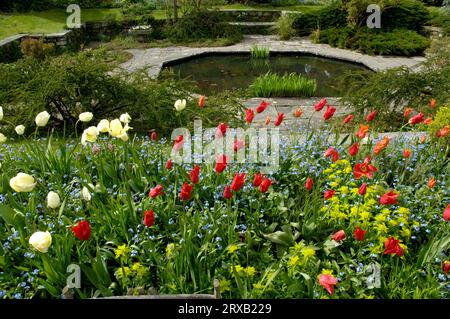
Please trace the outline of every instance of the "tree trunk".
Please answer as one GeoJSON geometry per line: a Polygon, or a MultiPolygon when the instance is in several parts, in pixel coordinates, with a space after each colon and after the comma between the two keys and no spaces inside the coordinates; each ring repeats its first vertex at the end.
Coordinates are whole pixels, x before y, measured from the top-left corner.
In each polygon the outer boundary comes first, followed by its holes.
{"type": "Polygon", "coordinates": [[[177,3],[177,0],[173,0],[174,19],[175,23],[178,19],[177,3]]]}

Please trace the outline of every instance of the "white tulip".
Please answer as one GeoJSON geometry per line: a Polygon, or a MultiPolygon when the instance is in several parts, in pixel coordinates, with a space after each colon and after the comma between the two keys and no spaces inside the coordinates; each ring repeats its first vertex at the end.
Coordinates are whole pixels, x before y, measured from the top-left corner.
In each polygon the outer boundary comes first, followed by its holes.
{"type": "Polygon", "coordinates": [[[120,115],[119,119],[121,122],[126,124],[130,122],[131,120],[131,116],[127,113],[123,113],[125,114],[121,114],[121,117],[120,115]]]}
{"type": "Polygon", "coordinates": [[[85,112],[80,114],[79,115],[79,120],[82,122],[87,122],[91,121],[93,117],[93,113],[89,112],[85,112]]]}
{"type": "Polygon", "coordinates": [[[42,253],[47,253],[50,246],[51,246],[52,240],[51,234],[47,231],[46,232],[42,232],[38,231],[40,232],[36,232],[30,237],[29,242],[30,246],[31,245],[37,250],[42,253]]]}
{"type": "Polygon", "coordinates": [[[0,105],[0,122],[2,120],[4,116],[3,109],[0,105]]]}
{"type": "Polygon", "coordinates": [[[34,178],[30,175],[23,173],[18,173],[16,176],[10,179],[10,185],[13,190],[17,192],[31,192],[37,184],[34,178]]]}
{"type": "Polygon", "coordinates": [[[108,120],[104,119],[103,119],[98,123],[97,127],[98,131],[102,133],[106,133],[109,132],[110,124],[108,120]]]}
{"type": "Polygon", "coordinates": [[[7,138],[4,134],[0,133],[0,143],[2,143],[6,142],[7,138]]]}
{"type": "Polygon", "coordinates": [[[179,112],[183,110],[184,108],[185,110],[186,104],[186,100],[184,99],[182,100],[177,100],[174,105],[175,109],[179,112]]]}
{"type": "Polygon", "coordinates": [[[81,141],[82,145],[86,145],[88,141],[89,142],[93,143],[96,141],[99,134],[97,127],[93,126],[89,127],[90,128],[85,129],[82,135],[81,141]]]}
{"type": "Polygon", "coordinates": [[[52,191],[50,191],[47,196],[47,207],[54,209],[59,207],[61,204],[60,198],[58,194],[52,191]]]}
{"type": "Polygon", "coordinates": [[[83,199],[86,201],[90,201],[92,197],[89,190],[85,185],[82,190],[82,194],[81,194],[83,199]]]}
{"type": "Polygon", "coordinates": [[[43,111],[36,116],[35,121],[36,125],[39,127],[45,127],[49,121],[50,115],[47,111],[43,111]]]}
{"type": "Polygon", "coordinates": [[[23,125],[19,125],[15,127],[15,132],[19,135],[23,135],[25,131],[25,126],[23,125]]]}

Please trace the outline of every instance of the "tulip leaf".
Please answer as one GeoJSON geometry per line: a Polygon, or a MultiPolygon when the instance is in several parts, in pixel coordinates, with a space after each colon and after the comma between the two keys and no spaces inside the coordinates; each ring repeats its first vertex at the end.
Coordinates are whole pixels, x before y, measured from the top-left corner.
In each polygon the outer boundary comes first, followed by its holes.
{"type": "Polygon", "coordinates": [[[12,226],[18,230],[20,230],[19,231],[23,229],[25,224],[25,219],[24,215],[20,212],[16,211],[9,207],[4,205],[0,205],[0,215],[6,223],[12,226]]]}
{"type": "Polygon", "coordinates": [[[280,231],[276,231],[276,232],[269,234],[264,234],[263,236],[273,242],[284,246],[291,246],[294,240],[294,239],[291,233],[280,231]]]}

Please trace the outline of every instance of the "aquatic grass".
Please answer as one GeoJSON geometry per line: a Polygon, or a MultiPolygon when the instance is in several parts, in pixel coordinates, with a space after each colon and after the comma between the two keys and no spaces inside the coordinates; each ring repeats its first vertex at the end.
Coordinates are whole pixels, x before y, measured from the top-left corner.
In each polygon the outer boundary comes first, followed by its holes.
{"type": "Polygon", "coordinates": [[[251,57],[254,59],[268,59],[270,55],[270,49],[268,48],[254,46],[250,49],[251,57]]]}
{"type": "Polygon", "coordinates": [[[300,74],[294,73],[280,75],[269,72],[257,78],[256,78],[250,87],[250,89],[254,96],[263,97],[310,97],[314,95],[317,87],[317,83],[315,79],[309,79],[300,74]]]}

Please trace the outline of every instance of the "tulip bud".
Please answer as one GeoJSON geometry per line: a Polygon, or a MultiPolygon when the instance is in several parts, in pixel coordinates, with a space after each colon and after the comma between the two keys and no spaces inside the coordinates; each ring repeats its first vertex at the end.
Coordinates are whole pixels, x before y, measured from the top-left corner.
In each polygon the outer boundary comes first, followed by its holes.
{"type": "Polygon", "coordinates": [[[60,198],[58,194],[52,191],[50,191],[47,196],[47,207],[54,209],[59,207],[61,204],[60,198]]]}
{"type": "Polygon", "coordinates": [[[47,253],[49,247],[51,246],[52,240],[51,234],[47,231],[46,232],[42,232],[38,231],[40,232],[36,232],[30,237],[29,242],[29,244],[33,246],[36,250],[42,253],[47,253]]]}

